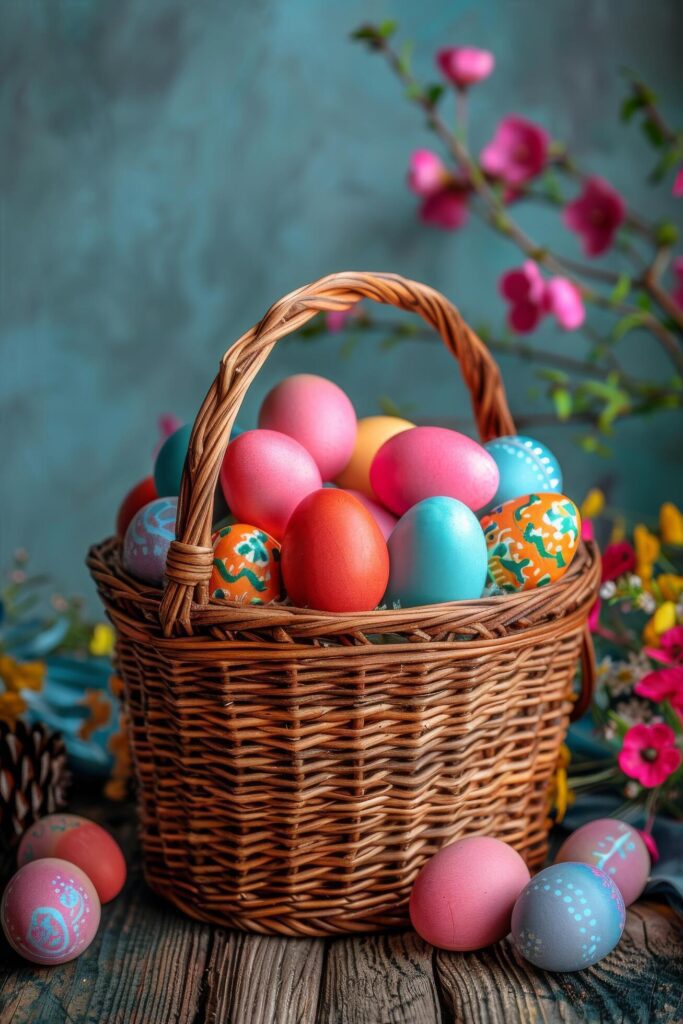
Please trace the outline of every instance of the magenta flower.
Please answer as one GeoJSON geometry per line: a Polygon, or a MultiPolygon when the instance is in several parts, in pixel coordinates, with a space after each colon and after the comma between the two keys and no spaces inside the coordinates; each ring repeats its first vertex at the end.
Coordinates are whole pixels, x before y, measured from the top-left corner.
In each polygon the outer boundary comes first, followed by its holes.
{"type": "Polygon", "coordinates": [[[493,177],[500,179],[509,186],[519,186],[539,175],[547,164],[549,137],[544,130],[530,121],[516,115],[509,115],[501,120],[493,138],[481,153],[480,161],[483,170],[493,177]]]}
{"type": "Polygon", "coordinates": [[[672,190],[673,197],[683,197],[683,166],[678,171],[675,178],[672,190]]]}
{"type": "Polygon", "coordinates": [[[451,47],[441,49],[437,52],[436,62],[442,73],[456,88],[464,89],[489,77],[494,69],[495,63],[494,55],[490,52],[472,47],[451,47]]]}
{"type": "Polygon", "coordinates": [[[329,311],[325,313],[325,322],[326,330],[330,333],[339,333],[345,328],[348,322],[361,316],[359,307],[360,303],[356,303],[348,309],[329,311]]]}
{"type": "Polygon", "coordinates": [[[660,646],[656,648],[645,648],[646,653],[651,659],[667,665],[676,665],[683,664],[683,626],[674,626],[662,634],[659,638],[660,646]]]}
{"type": "Polygon", "coordinates": [[[615,580],[623,575],[634,571],[636,563],[635,552],[631,544],[626,541],[609,544],[602,555],[602,571],[601,578],[602,582],[615,580]]]}
{"type": "Polygon", "coordinates": [[[590,257],[598,256],[610,248],[617,230],[624,220],[626,211],[624,202],[618,192],[604,179],[597,177],[586,179],[583,193],[565,208],[563,219],[566,226],[580,236],[584,253],[590,257]]]}
{"type": "Polygon", "coordinates": [[[415,150],[411,155],[407,179],[410,189],[417,194],[423,196],[429,196],[443,188],[450,180],[451,176],[443,162],[438,155],[427,149],[415,150]]]}
{"type": "Polygon", "coordinates": [[[566,278],[556,277],[547,282],[544,301],[546,310],[554,315],[560,326],[566,330],[575,330],[581,326],[585,319],[586,313],[581,294],[579,288],[566,278]]]}
{"type": "Polygon", "coordinates": [[[622,748],[618,756],[618,764],[624,774],[636,779],[646,788],[653,788],[664,782],[680,766],[682,758],[681,753],[675,745],[676,735],[670,727],[661,723],[650,725],[640,723],[631,727],[624,736],[622,748]]]}
{"type": "Polygon", "coordinates": [[[545,283],[537,264],[532,260],[528,260],[520,267],[509,271],[502,276],[499,283],[500,294],[510,303],[507,320],[509,327],[517,333],[530,333],[536,328],[545,313],[545,283]]]}
{"type": "Polygon", "coordinates": [[[651,672],[642,677],[634,688],[634,692],[639,695],[655,702],[668,701],[677,712],[683,717],[683,666],[673,666],[651,672]]]}
{"type": "Polygon", "coordinates": [[[449,185],[425,197],[420,210],[420,218],[425,223],[446,230],[456,230],[466,223],[469,213],[467,202],[467,191],[457,185],[449,185]]]}
{"type": "Polygon", "coordinates": [[[652,835],[644,830],[638,830],[639,833],[644,843],[647,848],[653,865],[657,863],[660,856],[657,844],[652,835]]]}
{"type": "Polygon", "coordinates": [[[674,259],[672,263],[672,270],[676,280],[676,286],[672,294],[672,298],[679,308],[683,310],[683,256],[679,256],[674,259]]]}

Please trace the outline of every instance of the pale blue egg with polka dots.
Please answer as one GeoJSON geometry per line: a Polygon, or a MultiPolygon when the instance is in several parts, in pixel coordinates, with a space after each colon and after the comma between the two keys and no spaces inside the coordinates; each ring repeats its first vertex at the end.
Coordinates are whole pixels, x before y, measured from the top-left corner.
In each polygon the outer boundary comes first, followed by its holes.
{"type": "Polygon", "coordinates": [[[530,493],[547,492],[562,493],[563,476],[557,459],[547,447],[535,439],[521,435],[510,435],[491,440],[484,446],[497,464],[499,472],[499,483],[497,493],[484,511],[480,515],[493,508],[508,501],[530,493]]]}
{"type": "Polygon", "coordinates": [[[625,921],[625,907],[619,888],[606,873],[590,865],[576,862],[566,862],[545,869],[533,878],[522,892],[515,905],[512,916],[512,937],[519,954],[536,966],[549,971],[566,972],[580,970],[599,961],[615,948],[622,934],[625,921]]]}

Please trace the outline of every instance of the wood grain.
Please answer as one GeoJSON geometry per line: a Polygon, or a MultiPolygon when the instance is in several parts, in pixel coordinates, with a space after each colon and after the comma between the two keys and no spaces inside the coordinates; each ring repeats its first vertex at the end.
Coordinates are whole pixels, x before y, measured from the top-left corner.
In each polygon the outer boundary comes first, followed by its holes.
{"type": "Polygon", "coordinates": [[[433,949],[413,933],[351,938],[331,941],[329,945],[318,1024],[438,1024],[441,1020],[439,1001],[432,964],[433,949]]]}

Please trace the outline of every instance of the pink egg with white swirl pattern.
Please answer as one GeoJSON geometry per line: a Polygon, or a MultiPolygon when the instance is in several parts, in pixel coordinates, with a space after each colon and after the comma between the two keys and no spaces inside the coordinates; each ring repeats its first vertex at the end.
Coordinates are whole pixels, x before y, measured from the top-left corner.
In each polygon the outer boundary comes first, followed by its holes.
{"type": "Polygon", "coordinates": [[[87,875],[74,865],[58,858],[45,858],[27,864],[16,872],[6,887],[0,907],[0,922],[8,942],[17,953],[31,962],[44,965],[63,964],[75,958],[87,949],[96,935],[100,919],[100,903],[96,890],[87,875]]]}
{"type": "Polygon", "coordinates": [[[140,509],[130,523],[124,537],[122,558],[125,569],[140,580],[153,585],[161,585],[165,572],[167,555],[171,542],[175,539],[177,507],[177,497],[162,497],[153,500],[140,509]]]}
{"type": "Polygon", "coordinates": [[[650,855],[636,827],[618,819],[604,818],[589,822],[578,828],[564,841],[555,858],[557,864],[569,861],[583,862],[599,869],[609,876],[619,888],[626,906],[636,901],[643,891],[650,873],[650,855]]]}

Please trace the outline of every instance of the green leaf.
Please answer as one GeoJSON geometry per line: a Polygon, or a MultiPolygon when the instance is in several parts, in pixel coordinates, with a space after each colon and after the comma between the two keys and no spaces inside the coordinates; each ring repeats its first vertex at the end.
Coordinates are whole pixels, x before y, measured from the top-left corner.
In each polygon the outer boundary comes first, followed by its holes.
{"type": "Polygon", "coordinates": [[[648,117],[643,122],[642,129],[646,137],[655,148],[661,148],[665,142],[665,137],[658,123],[653,119],[648,117]]]}
{"type": "Polygon", "coordinates": [[[678,227],[673,223],[669,221],[660,222],[656,227],[656,239],[658,244],[662,246],[668,246],[673,245],[678,241],[679,235],[678,227]]]}
{"type": "Polygon", "coordinates": [[[560,204],[564,202],[564,198],[557,176],[551,171],[546,171],[543,177],[542,182],[543,190],[548,197],[554,202],[560,204]]]}
{"type": "Polygon", "coordinates": [[[349,359],[352,355],[356,348],[360,339],[358,335],[354,333],[349,335],[342,343],[339,350],[340,357],[344,359],[349,359]]]}
{"type": "Polygon", "coordinates": [[[569,377],[566,372],[546,367],[537,369],[536,374],[539,378],[561,385],[565,384],[569,381],[569,377]]]}
{"type": "Polygon", "coordinates": [[[421,87],[418,83],[413,83],[407,87],[405,94],[407,99],[415,101],[421,101],[424,97],[424,93],[421,87]]]}
{"type": "Polygon", "coordinates": [[[392,399],[387,396],[380,396],[378,402],[381,412],[385,415],[389,416],[402,417],[403,413],[399,406],[392,399]]]}
{"type": "Polygon", "coordinates": [[[393,35],[394,35],[397,29],[397,22],[393,20],[385,20],[378,26],[377,33],[384,39],[388,39],[393,35]]]}
{"type": "Polygon", "coordinates": [[[598,427],[602,433],[607,434],[612,433],[612,427],[615,420],[621,415],[628,411],[630,407],[630,401],[629,396],[622,392],[622,397],[616,397],[607,402],[600,414],[598,418],[598,427]]]}
{"type": "Polygon", "coordinates": [[[356,40],[376,43],[381,34],[378,28],[371,24],[364,24],[351,32],[351,38],[356,40]]]}
{"type": "Polygon", "coordinates": [[[601,457],[610,457],[613,451],[593,435],[585,435],[576,439],[581,449],[590,454],[595,454],[601,457]]]}
{"type": "Polygon", "coordinates": [[[435,107],[445,93],[445,88],[442,84],[434,83],[426,87],[424,95],[431,105],[435,107]]]}
{"type": "Polygon", "coordinates": [[[643,107],[644,103],[643,98],[637,94],[632,94],[624,99],[621,106],[620,115],[622,121],[629,122],[632,118],[634,113],[643,107]]]}
{"type": "Polygon", "coordinates": [[[631,289],[632,283],[630,276],[626,274],[622,273],[619,277],[610,296],[610,301],[615,304],[621,303],[628,295],[631,289]]]}
{"type": "Polygon", "coordinates": [[[551,389],[550,395],[554,405],[557,416],[560,421],[566,421],[570,418],[573,408],[573,400],[571,392],[566,388],[557,386],[551,389]]]}
{"type": "Polygon", "coordinates": [[[411,40],[405,40],[400,49],[398,59],[398,65],[400,72],[408,77],[411,73],[411,62],[414,45],[411,40]]]}
{"type": "Polygon", "coordinates": [[[617,341],[624,337],[629,332],[642,327],[647,320],[645,312],[638,311],[626,315],[614,326],[612,333],[612,337],[617,341]]]}
{"type": "Polygon", "coordinates": [[[652,301],[649,295],[645,292],[639,292],[636,296],[635,303],[640,309],[646,312],[650,311],[652,307],[652,301]]]}

